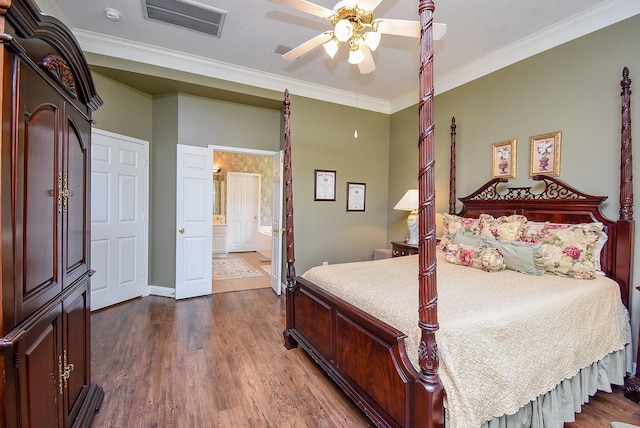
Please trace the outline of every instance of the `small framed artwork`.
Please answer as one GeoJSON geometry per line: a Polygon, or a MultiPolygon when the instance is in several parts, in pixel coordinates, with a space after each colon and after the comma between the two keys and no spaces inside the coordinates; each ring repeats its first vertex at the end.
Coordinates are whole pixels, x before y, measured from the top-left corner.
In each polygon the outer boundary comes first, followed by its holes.
{"type": "Polygon", "coordinates": [[[365,211],[366,189],[366,183],[361,183],[347,182],[347,204],[346,211],[365,211]]]}
{"type": "Polygon", "coordinates": [[[516,178],[516,139],[492,144],[492,178],[516,178]]]}
{"type": "Polygon", "coordinates": [[[322,170],[316,169],[314,172],[314,201],[335,201],[336,179],[336,171],[328,170],[322,170]]]}
{"type": "Polygon", "coordinates": [[[535,136],[530,137],[530,176],[541,174],[552,176],[560,176],[560,170],[561,136],[561,131],[535,136]]]}

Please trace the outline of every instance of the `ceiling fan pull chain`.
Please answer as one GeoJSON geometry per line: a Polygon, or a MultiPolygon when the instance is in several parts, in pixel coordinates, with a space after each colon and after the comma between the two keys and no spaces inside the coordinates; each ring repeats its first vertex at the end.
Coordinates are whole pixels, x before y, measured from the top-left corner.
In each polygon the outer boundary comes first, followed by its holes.
{"type": "Polygon", "coordinates": [[[359,85],[359,80],[357,77],[356,82],[356,93],[355,114],[355,122],[354,139],[358,139],[358,129],[357,131],[358,125],[358,105],[359,85]]]}

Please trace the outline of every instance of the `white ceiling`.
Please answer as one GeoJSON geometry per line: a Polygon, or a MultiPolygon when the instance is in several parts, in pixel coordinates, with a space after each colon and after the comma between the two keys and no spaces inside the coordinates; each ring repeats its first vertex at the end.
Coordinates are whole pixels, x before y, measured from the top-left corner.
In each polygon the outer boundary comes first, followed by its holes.
{"type": "MultiPolygon", "coordinates": [[[[345,47],[331,60],[321,47],[293,62],[286,61],[274,51],[279,44],[292,48],[329,28],[330,23],[324,19],[293,10],[266,0],[190,0],[227,11],[220,39],[210,36],[144,19],[143,0],[34,0],[43,11],[55,16],[71,28],[85,52],[214,78],[279,91],[289,88],[290,93],[350,105],[354,104],[357,91],[359,107],[390,113],[417,103],[419,54],[417,39],[384,34],[379,49],[373,54],[377,68],[372,74],[360,75],[357,66],[347,64],[345,47]],[[117,23],[107,20],[105,8],[117,9],[123,15],[117,23]]],[[[441,93],[530,56],[640,13],[640,0],[494,0],[481,2],[470,0],[436,0],[435,21],[448,24],[445,38],[434,43],[435,55],[434,60],[436,93],[441,93]]],[[[374,18],[417,19],[418,0],[383,0],[374,12],[374,18]]],[[[332,8],[336,0],[314,0],[321,6],[332,8]]]]}

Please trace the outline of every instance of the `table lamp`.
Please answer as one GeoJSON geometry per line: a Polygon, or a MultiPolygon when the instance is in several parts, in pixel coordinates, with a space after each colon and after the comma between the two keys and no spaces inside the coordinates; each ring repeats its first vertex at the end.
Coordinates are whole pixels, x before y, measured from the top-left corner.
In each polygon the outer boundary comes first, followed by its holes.
{"type": "Polygon", "coordinates": [[[409,232],[409,238],[406,244],[413,245],[418,245],[418,190],[416,189],[409,189],[398,202],[394,207],[395,210],[409,211],[410,213],[407,219],[407,224],[409,232]]]}

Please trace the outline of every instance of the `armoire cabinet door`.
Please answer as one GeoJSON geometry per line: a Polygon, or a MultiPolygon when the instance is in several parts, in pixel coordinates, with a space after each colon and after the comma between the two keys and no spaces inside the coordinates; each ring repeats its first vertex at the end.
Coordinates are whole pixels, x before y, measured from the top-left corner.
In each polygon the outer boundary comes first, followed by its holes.
{"type": "Polygon", "coordinates": [[[97,93],[87,62],[72,32],[55,18],[41,15],[35,0],[2,1],[0,21],[4,35],[0,60],[2,102],[0,106],[2,125],[0,176],[0,195],[2,202],[0,315],[0,428],[89,428],[104,397],[103,388],[91,382],[90,315],[90,161],[91,115],[103,102],[97,93]]]}
{"type": "Polygon", "coordinates": [[[63,289],[88,272],[89,230],[88,232],[90,207],[89,203],[89,177],[90,157],[89,153],[90,129],[90,124],[75,111],[72,106],[67,104],[65,108],[65,125],[63,155],[63,207],[62,211],[63,219],[63,289]]]}
{"type": "Polygon", "coordinates": [[[16,173],[14,177],[16,193],[15,222],[15,251],[14,270],[16,324],[24,320],[37,309],[62,291],[62,272],[59,256],[61,248],[61,222],[62,208],[61,190],[63,185],[61,172],[62,152],[61,136],[63,127],[60,119],[63,101],[38,75],[25,64],[18,61],[19,72],[20,102],[17,114],[18,128],[16,147],[16,173]]]}
{"type": "Polygon", "coordinates": [[[17,150],[18,154],[16,184],[18,199],[16,206],[17,235],[16,240],[16,287],[17,307],[16,322],[21,322],[38,308],[88,272],[89,230],[89,159],[90,123],[76,111],[72,105],[67,103],[32,70],[26,64],[20,63],[21,106],[18,119],[24,122],[18,135],[17,150]]]}
{"type": "Polygon", "coordinates": [[[19,390],[19,417],[18,426],[22,428],[55,428],[63,426],[62,402],[63,398],[63,385],[60,379],[60,372],[64,367],[60,358],[62,354],[62,305],[58,305],[41,318],[27,330],[26,335],[16,344],[19,390]]]}
{"type": "Polygon", "coordinates": [[[73,426],[89,390],[90,368],[90,358],[89,345],[90,341],[89,296],[88,278],[84,278],[74,288],[70,295],[31,325],[16,345],[17,363],[17,379],[19,395],[18,405],[19,411],[18,426],[22,428],[38,428],[69,427],[73,426]]]}
{"type": "Polygon", "coordinates": [[[64,412],[67,426],[72,426],[73,422],[78,414],[88,392],[90,376],[90,325],[89,290],[88,281],[86,277],[74,292],[63,301],[63,325],[64,329],[63,342],[63,361],[66,365],[69,375],[64,388],[64,412]]]}

